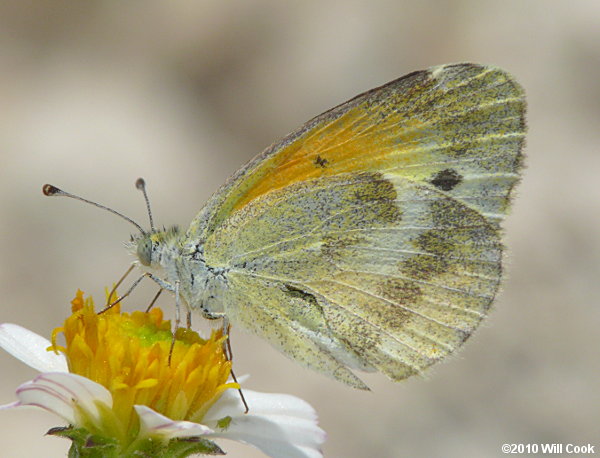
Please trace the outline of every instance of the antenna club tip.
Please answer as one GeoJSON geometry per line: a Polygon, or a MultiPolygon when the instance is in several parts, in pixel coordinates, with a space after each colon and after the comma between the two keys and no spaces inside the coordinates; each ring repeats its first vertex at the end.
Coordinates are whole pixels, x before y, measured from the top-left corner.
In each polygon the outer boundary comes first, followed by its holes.
{"type": "Polygon", "coordinates": [[[145,188],[145,180],[141,177],[137,179],[135,185],[138,190],[141,190],[145,188]]]}
{"type": "Polygon", "coordinates": [[[62,191],[58,188],[50,184],[44,184],[42,188],[42,191],[44,195],[49,196],[53,196],[61,193],[62,191]]]}

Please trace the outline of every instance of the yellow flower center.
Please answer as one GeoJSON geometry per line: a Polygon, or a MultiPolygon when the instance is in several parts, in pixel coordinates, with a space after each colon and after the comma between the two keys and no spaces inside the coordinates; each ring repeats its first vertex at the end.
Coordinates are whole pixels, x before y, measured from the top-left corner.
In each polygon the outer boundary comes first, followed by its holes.
{"type": "Polygon", "coordinates": [[[70,372],[86,377],[106,387],[112,393],[114,418],[121,425],[115,425],[119,431],[127,431],[127,436],[135,435],[139,429],[139,423],[133,405],[145,405],[174,420],[186,420],[199,423],[207,411],[227,388],[240,388],[236,383],[226,383],[232,368],[223,351],[224,338],[221,331],[214,331],[208,340],[203,339],[194,331],[178,328],[170,362],[169,357],[172,342],[171,321],[164,321],[162,311],[157,307],[148,312],[121,313],[119,304],[99,316],[95,311],[92,297],[84,298],[83,292],[79,291],[72,303],[72,315],[66,319],[63,326],[55,329],[52,335],[53,350],[64,352],[70,372]],[[59,332],[64,334],[66,346],[59,346],[56,342],[59,332]]]}

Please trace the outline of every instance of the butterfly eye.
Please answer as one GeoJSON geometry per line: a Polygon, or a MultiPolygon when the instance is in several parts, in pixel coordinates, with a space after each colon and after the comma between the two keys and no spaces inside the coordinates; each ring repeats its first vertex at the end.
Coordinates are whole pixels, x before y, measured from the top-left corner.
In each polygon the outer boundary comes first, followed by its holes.
{"type": "Polygon", "coordinates": [[[137,247],[137,254],[138,258],[143,265],[148,266],[151,264],[152,250],[153,244],[149,237],[144,237],[139,240],[137,247]]]}

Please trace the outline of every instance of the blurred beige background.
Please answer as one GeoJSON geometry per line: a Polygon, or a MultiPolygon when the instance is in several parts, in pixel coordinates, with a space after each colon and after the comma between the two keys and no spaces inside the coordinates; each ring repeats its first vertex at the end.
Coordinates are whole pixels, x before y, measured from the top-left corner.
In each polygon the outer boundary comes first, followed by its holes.
{"type": "MultiPolygon", "coordinates": [[[[99,298],[131,261],[121,245],[134,228],[104,212],[65,200],[48,200],[41,195],[41,184],[49,182],[112,206],[146,224],[144,204],[133,183],[139,175],[146,178],[158,223],[187,225],[213,191],[246,160],[311,117],[355,95],[414,70],[446,62],[473,61],[498,65],[512,72],[527,90],[529,106],[528,168],[507,224],[508,278],[492,316],[457,357],[430,372],[428,378],[394,384],[381,376],[366,376],[373,392],[357,392],[296,366],[255,337],[236,331],[233,336],[237,374],[250,373],[249,389],[292,393],[309,401],[319,412],[321,425],[329,432],[324,454],[330,457],[467,457],[500,456],[502,443],[592,443],[600,450],[600,46],[600,1],[585,1],[303,1],[142,1],[0,2],[0,321],[17,322],[46,336],[64,318],[77,287],[99,298]]],[[[43,411],[0,412],[0,440],[3,457],[66,456],[67,441],[42,435],[59,421],[43,411]]],[[[0,403],[12,402],[16,386],[36,374],[1,351],[0,403]]],[[[230,457],[263,456],[246,446],[224,442],[230,457]]],[[[154,287],[139,290],[135,302],[145,305],[154,291],[154,287]]],[[[172,314],[172,299],[166,297],[161,304],[172,314]]]]}

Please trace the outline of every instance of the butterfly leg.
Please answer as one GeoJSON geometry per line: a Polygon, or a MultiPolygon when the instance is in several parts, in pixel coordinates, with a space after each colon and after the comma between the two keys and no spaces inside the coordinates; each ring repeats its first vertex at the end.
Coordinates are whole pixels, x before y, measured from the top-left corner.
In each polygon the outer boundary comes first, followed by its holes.
{"type": "Polygon", "coordinates": [[[144,275],[147,276],[160,286],[161,288],[171,292],[175,293],[175,287],[169,283],[152,274],[148,273],[144,275]]]}
{"type": "Polygon", "coordinates": [[[168,363],[170,367],[170,365],[175,342],[176,338],[176,333],[180,325],[180,300],[179,287],[180,283],[178,280],[175,284],[175,290],[176,314],[175,325],[173,331],[172,339],[170,348],[169,353],[168,363]]]}
{"type": "MultiPolygon", "coordinates": [[[[130,295],[131,293],[135,288],[140,283],[142,279],[149,275],[150,274],[143,274],[143,275],[139,277],[125,293],[114,301],[106,305],[102,310],[98,312],[98,316],[99,315],[104,313],[120,302],[126,297],[130,295]]],[[[112,291],[111,294],[112,296],[112,291]]]]}
{"type": "MultiPolygon", "coordinates": [[[[224,350],[227,357],[229,361],[232,361],[233,357],[230,336],[230,329],[231,325],[227,316],[224,313],[222,317],[223,321],[223,334],[228,337],[224,343],[225,347],[224,350]]],[[[243,393],[241,388],[238,389],[243,404],[245,408],[246,415],[249,411],[249,407],[246,401],[243,393]]],[[[231,375],[235,383],[238,383],[237,379],[234,372],[232,367],[231,371],[231,375]]]]}
{"type": "Polygon", "coordinates": [[[202,308],[202,315],[205,319],[212,320],[222,319],[222,335],[227,336],[227,338],[223,345],[224,351],[229,361],[231,361],[231,349],[229,343],[229,335],[230,325],[229,320],[225,313],[211,312],[204,308],[202,308]]]}
{"type": "Polygon", "coordinates": [[[163,290],[164,289],[160,288],[154,297],[149,305],[146,310],[146,313],[148,313],[155,303],[162,292],[163,290]]]}
{"type": "MultiPolygon", "coordinates": [[[[233,357],[231,345],[230,340],[230,329],[231,325],[227,316],[225,313],[221,313],[209,312],[203,309],[203,315],[206,319],[213,320],[218,319],[222,319],[222,333],[227,337],[223,344],[223,350],[228,360],[232,361],[233,357]]],[[[241,388],[238,389],[240,396],[241,400],[245,408],[245,413],[249,413],[249,407],[245,398],[243,392],[241,388]]],[[[232,368],[231,370],[231,375],[235,383],[239,383],[232,368]]]]}
{"type": "Polygon", "coordinates": [[[128,269],[122,276],[115,285],[114,285],[107,298],[107,302],[105,308],[109,308],[110,304],[110,299],[115,293],[117,289],[129,274],[134,269],[137,264],[137,262],[133,262],[128,269]]]}
{"type": "Polygon", "coordinates": [[[179,282],[177,282],[173,285],[149,273],[145,274],[150,278],[156,283],[163,289],[173,292],[175,294],[176,310],[176,315],[175,326],[173,330],[172,339],[170,348],[169,352],[168,363],[170,365],[175,342],[176,338],[176,332],[179,327],[180,323],[180,301],[179,286],[179,282]]]}

